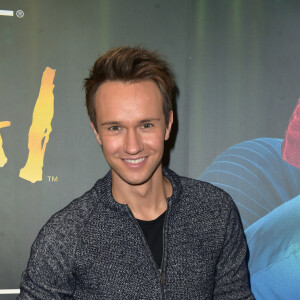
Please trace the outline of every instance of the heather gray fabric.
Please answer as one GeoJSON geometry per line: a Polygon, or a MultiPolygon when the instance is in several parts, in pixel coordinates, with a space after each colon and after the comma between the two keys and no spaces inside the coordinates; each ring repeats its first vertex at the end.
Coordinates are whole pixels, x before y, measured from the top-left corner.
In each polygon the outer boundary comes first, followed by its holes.
{"type": "Polygon", "coordinates": [[[160,274],[152,257],[148,246],[136,221],[127,205],[121,205],[114,200],[111,193],[111,172],[99,180],[91,190],[72,202],[65,208],[54,215],[42,229],[32,247],[31,254],[27,269],[22,275],[21,292],[17,299],[63,299],[67,295],[74,299],[131,299],[141,300],[146,299],[179,299],[254,299],[248,285],[247,267],[245,262],[246,244],[236,208],[230,196],[222,190],[208,183],[179,176],[170,170],[164,169],[164,174],[172,182],[173,194],[168,200],[168,207],[164,229],[164,250],[162,266],[162,274],[160,274]]]}

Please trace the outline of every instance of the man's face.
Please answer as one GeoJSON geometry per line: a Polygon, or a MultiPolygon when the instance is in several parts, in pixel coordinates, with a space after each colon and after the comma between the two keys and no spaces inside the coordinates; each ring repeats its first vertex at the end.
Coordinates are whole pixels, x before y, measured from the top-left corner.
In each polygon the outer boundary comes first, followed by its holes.
{"type": "Polygon", "coordinates": [[[161,161],[164,149],[164,141],[168,140],[173,120],[173,115],[171,111],[170,116],[170,120],[168,126],[166,126],[162,103],[162,96],[158,88],[154,82],[150,81],[144,81],[133,83],[126,83],[119,81],[109,81],[102,84],[99,88],[95,96],[95,106],[98,132],[94,129],[98,142],[102,147],[104,155],[111,168],[113,177],[114,183],[126,183],[132,185],[138,185],[146,182],[161,172],[161,161]]]}

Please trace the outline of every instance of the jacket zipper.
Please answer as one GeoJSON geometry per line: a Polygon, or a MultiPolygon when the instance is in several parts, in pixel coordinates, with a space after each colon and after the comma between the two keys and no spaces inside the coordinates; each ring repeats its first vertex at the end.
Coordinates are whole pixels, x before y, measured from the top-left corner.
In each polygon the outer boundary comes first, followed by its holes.
{"type": "Polygon", "coordinates": [[[163,271],[164,264],[165,248],[165,224],[167,217],[169,209],[169,205],[168,200],[167,198],[167,208],[166,213],[163,224],[162,240],[163,244],[163,248],[162,259],[160,273],[160,280],[162,295],[162,300],[166,299],[165,298],[164,286],[165,284],[165,279],[163,271]]]}
{"type": "Polygon", "coordinates": [[[162,260],[161,264],[161,268],[159,268],[154,258],[152,253],[145,236],[139,224],[133,215],[128,205],[127,204],[128,211],[131,216],[134,220],[134,221],[143,237],[145,243],[148,248],[148,252],[150,252],[151,258],[156,267],[157,270],[159,274],[159,278],[161,289],[162,296],[162,300],[165,300],[165,296],[164,289],[165,279],[163,271],[163,267],[165,251],[165,237],[164,239],[165,231],[165,224],[168,212],[168,208],[169,206],[167,201],[167,207],[166,214],[164,218],[163,227],[162,239],[163,247],[162,260]]]}

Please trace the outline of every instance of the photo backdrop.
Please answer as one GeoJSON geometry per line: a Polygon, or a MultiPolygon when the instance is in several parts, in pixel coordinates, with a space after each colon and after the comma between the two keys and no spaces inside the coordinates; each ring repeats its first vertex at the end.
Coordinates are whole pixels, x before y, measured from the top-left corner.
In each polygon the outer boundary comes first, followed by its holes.
{"type": "MultiPolygon", "coordinates": [[[[0,290],[18,289],[21,273],[26,267],[31,245],[41,228],[52,214],[89,189],[99,177],[104,176],[109,169],[90,127],[84,103],[83,81],[96,58],[112,47],[123,45],[140,45],[165,55],[172,66],[180,91],[177,101],[178,128],[175,145],[171,150],[169,167],[179,174],[212,182],[227,190],[232,196],[240,211],[250,250],[250,271],[256,299],[297,299],[300,268],[299,197],[299,169],[282,160],[280,147],[300,94],[300,2],[296,0],[150,0],[91,0],[87,1],[73,0],[0,0],[0,235],[1,239],[0,258],[0,290]],[[284,278],[274,278],[273,273],[263,273],[271,264],[278,267],[274,272],[285,274],[284,278]],[[261,250],[258,235],[269,243],[261,250]],[[260,174],[262,161],[266,162],[264,176],[260,174]],[[281,231],[278,224],[284,224],[288,218],[290,222],[281,231]],[[293,263],[283,264],[287,256],[293,258],[293,263]],[[257,282],[268,281],[265,290],[257,282]],[[290,252],[281,251],[284,244],[290,252]],[[274,289],[272,298],[267,292],[274,289]],[[251,161],[252,165],[244,165],[245,161],[251,161]],[[236,153],[236,148],[247,150],[236,153]],[[234,161],[231,157],[239,157],[239,161],[234,161]],[[254,151],[258,155],[249,157],[254,151]]],[[[3,292],[0,299],[15,299],[3,292]]]]}

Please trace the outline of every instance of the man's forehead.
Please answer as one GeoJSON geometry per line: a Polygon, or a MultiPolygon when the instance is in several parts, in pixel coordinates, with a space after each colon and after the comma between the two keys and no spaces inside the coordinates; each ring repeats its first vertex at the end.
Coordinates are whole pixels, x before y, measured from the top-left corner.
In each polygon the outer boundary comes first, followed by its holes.
{"type": "Polygon", "coordinates": [[[107,81],[102,84],[98,89],[95,95],[95,106],[99,105],[103,106],[104,105],[115,104],[115,102],[119,102],[120,106],[125,100],[128,105],[139,105],[139,103],[146,105],[147,101],[150,106],[157,104],[162,105],[163,101],[162,96],[158,87],[153,81],[149,80],[134,82],[112,81],[107,81]]]}
{"type": "Polygon", "coordinates": [[[160,91],[156,83],[152,80],[144,79],[146,80],[132,81],[112,80],[108,80],[102,83],[98,88],[96,92],[96,94],[102,93],[105,92],[109,92],[113,91],[111,89],[115,90],[133,87],[138,86],[142,89],[146,89],[150,87],[161,95],[160,91]]]}
{"type": "Polygon", "coordinates": [[[137,123],[146,120],[163,119],[163,111],[162,98],[159,90],[154,82],[150,81],[136,82],[130,83],[118,81],[110,81],[104,83],[97,92],[95,99],[95,105],[97,118],[101,123],[114,122],[122,122],[132,120],[132,122],[137,123]]]}

